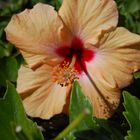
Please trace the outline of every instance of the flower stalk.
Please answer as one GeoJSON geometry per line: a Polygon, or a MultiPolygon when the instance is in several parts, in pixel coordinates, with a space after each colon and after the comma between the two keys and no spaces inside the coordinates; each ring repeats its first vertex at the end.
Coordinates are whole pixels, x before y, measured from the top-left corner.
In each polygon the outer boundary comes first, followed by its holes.
{"type": "Polygon", "coordinates": [[[65,128],[58,136],[53,139],[55,140],[60,140],[65,137],[68,133],[78,126],[83,119],[89,114],[89,110],[86,108],[77,116],[78,117],[69,124],[71,125],[67,125],[69,126],[65,128]]]}

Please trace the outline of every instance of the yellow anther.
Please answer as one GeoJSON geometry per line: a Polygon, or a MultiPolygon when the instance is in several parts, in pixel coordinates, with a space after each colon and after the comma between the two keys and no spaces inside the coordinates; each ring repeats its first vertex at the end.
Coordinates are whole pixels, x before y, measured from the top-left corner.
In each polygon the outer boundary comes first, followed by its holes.
{"type": "Polygon", "coordinates": [[[61,64],[60,64],[53,68],[52,74],[52,78],[53,82],[55,82],[61,85],[62,86],[66,86],[70,84],[72,84],[75,79],[78,79],[78,72],[74,69],[74,65],[76,61],[75,57],[74,60],[72,59],[71,63],[67,62],[68,61],[65,61],[61,64]]]}

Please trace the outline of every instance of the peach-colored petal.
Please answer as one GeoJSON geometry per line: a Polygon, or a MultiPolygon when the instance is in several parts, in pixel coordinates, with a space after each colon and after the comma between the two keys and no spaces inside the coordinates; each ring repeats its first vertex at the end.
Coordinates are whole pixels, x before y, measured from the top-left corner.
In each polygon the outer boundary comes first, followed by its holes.
{"type": "Polygon", "coordinates": [[[53,50],[54,48],[58,46],[61,40],[61,29],[63,28],[63,24],[59,17],[57,13],[52,6],[51,6],[44,4],[39,3],[35,5],[33,9],[30,9],[32,10],[27,9],[20,13],[13,16],[11,20],[5,30],[6,31],[7,39],[17,47],[24,51],[29,52],[35,54],[44,54],[51,57],[54,55],[53,50]]]}
{"type": "Polygon", "coordinates": [[[29,53],[24,51],[20,51],[27,64],[30,66],[31,65],[33,65],[41,61],[42,59],[43,61],[46,57],[46,55],[39,55],[31,53],[29,53]]]}
{"type": "Polygon", "coordinates": [[[92,74],[94,78],[95,74],[98,78],[98,79],[102,79],[100,80],[109,87],[112,88],[121,88],[125,87],[131,83],[133,78],[132,74],[132,70],[133,71],[130,63],[126,61],[122,60],[121,61],[119,57],[112,56],[112,52],[110,53],[97,53],[96,51],[96,56],[92,62],[86,64],[88,72],[92,74]]]}
{"type": "Polygon", "coordinates": [[[59,13],[64,23],[69,31],[70,32],[74,35],[80,36],[84,41],[94,44],[97,43],[99,37],[103,31],[107,31],[112,29],[112,28],[116,27],[118,20],[118,16],[117,7],[114,1],[112,0],[63,0],[62,6],[61,7],[59,11],[59,13]]]}
{"type": "Polygon", "coordinates": [[[137,35],[129,32],[129,31],[123,28],[117,28],[116,30],[106,35],[102,39],[98,50],[96,50],[96,55],[94,59],[94,60],[89,63],[85,64],[87,65],[87,68],[93,76],[94,78],[94,75],[98,76],[98,78],[102,79],[102,82],[107,83],[108,83],[108,86],[115,87],[123,88],[127,86],[132,82],[133,78],[133,72],[134,72],[140,69],[140,36],[137,35]]]}
{"type": "Polygon", "coordinates": [[[27,68],[28,67],[34,70],[35,70],[44,64],[46,64],[51,66],[55,66],[62,61],[60,60],[62,59],[55,57],[56,58],[51,57],[53,58],[49,57],[45,56],[47,55],[37,55],[32,53],[28,53],[24,51],[20,51],[25,60],[27,64],[27,68]]]}
{"type": "Polygon", "coordinates": [[[55,115],[60,113],[62,112],[64,107],[66,103],[67,96],[69,96],[71,88],[72,87],[63,87],[57,84],[55,84],[50,81],[48,81],[38,89],[30,96],[24,99],[23,102],[25,109],[28,115],[34,117],[39,117],[44,119],[48,119],[55,115]]]}
{"type": "Polygon", "coordinates": [[[34,92],[34,91],[42,86],[46,82],[50,79],[50,74],[52,69],[53,68],[47,65],[42,65],[42,66],[37,69],[38,70],[33,71],[33,70],[26,67],[25,66],[21,66],[20,70],[19,68],[17,83],[17,91],[18,91],[20,95],[21,93],[22,98],[24,98],[28,96],[34,92]]]}
{"type": "MultiPolygon", "coordinates": [[[[117,28],[113,31],[109,33],[107,33],[101,38],[100,42],[100,46],[99,46],[100,48],[106,50],[107,48],[107,50],[120,48],[124,48],[125,52],[128,49],[135,49],[135,44],[136,44],[140,45],[140,35],[139,35],[132,33],[125,28],[123,27],[119,27],[117,28]]],[[[136,49],[140,49],[139,47],[136,49]]]]}
{"type": "Polygon", "coordinates": [[[67,104],[67,100],[69,97],[71,86],[65,87],[61,87],[60,85],[53,83],[51,79],[51,75],[52,67],[49,66],[44,64],[45,65],[43,65],[34,71],[31,69],[21,66],[21,67],[18,74],[17,86],[17,90],[21,96],[23,100],[23,102],[25,109],[26,113],[30,116],[35,117],[39,117],[44,119],[48,119],[53,116],[53,115],[58,114],[64,111],[65,107],[67,104]]]}
{"type": "Polygon", "coordinates": [[[119,89],[123,88],[127,86],[132,82],[133,78],[133,72],[134,72],[140,69],[140,36],[137,35],[129,32],[127,29],[123,28],[117,28],[117,29],[109,33],[105,34],[103,38],[100,40],[98,48],[93,48],[95,52],[95,56],[92,61],[88,62],[86,62],[87,74],[88,72],[87,77],[83,75],[83,78],[80,78],[80,82],[82,87],[83,87],[85,94],[89,97],[92,102],[94,107],[93,109],[96,117],[104,118],[109,117],[111,116],[115,109],[118,105],[120,100],[120,93],[119,89]],[[85,86],[88,85],[88,87],[85,86]]]}
{"type": "Polygon", "coordinates": [[[108,118],[112,116],[115,111],[114,111],[118,106],[120,102],[120,90],[116,88],[109,87],[109,86],[102,82],[102,79],[98,79],[98,76],[94,75],[91,75],[90,79],[87,75],[84,74],[80,76],[79,81],[80,84],[82,88],[85,95],[89,97],[89,99],[91,102],[93,106],[93,111],[95,116],[99,118],[108,118]]]}

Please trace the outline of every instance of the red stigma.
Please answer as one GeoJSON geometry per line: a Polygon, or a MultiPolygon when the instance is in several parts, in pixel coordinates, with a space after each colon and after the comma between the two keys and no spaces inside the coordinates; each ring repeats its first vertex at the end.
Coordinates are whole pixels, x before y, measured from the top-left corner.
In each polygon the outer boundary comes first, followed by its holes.
{"type": "Polygon", "coordinates": [[[65,60],[70,62],[73,56],[75,55],[77,59],[75,64],[75,68],[80,74],[83,71],[87,72],[86,66],[85,62],[88,62],[92,60],[95,54],[96,53],[92,50],[85,48],[84,49],[84,44],[80,38],[76,37],[74,37],[72,41],[70,46],[62,46],[56,49],[56,52],[59,56],[64,58],[65,60]]]}

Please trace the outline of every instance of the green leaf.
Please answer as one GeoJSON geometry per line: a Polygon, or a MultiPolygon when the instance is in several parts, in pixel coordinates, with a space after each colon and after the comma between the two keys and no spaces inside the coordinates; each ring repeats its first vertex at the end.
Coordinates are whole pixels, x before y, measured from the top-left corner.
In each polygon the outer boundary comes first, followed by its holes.
{"type": "Polygon", "coordinates": [[[134,73],[134,78],[136,79],[140,78],[140,71],[134,73]]]}
{"type": "Polygon", "coordinates": [[[47,2],[45,1],[47,0],[31,0],[31,4],[34,5],[40,2],[43,3],[47,2]]]}
{"type": "Polygon", "coordinates": [[[140,8],[139,4],[140,6],[140,1],[138,0],[116,0],[118,9],[119,9],[120,18],[119,19],[119,26],[123,26],[130,30],[130,31],[135,33],[140,34],[140,8]]]}
{"type": "Polygon", "coordinates": [[[21,100],[15,89],[14,85],[12,85],[9,81],[7,85],[7,90],[4,97],[1,99],[0,100],[0,135],[0,139],[5,140],[43,140],[43,137],[40,131],[37,127],[37,125],[27,118],[22,105],[21,100]]]}
{"type": "Polygon", "coordinates": [[[93,127],[94,122],[96,125],[96,123],[93,119],[92,110],[92,106],[88,98],[89,97],[87,97],[83,94],[82,90],[77,81],[75,81],[73,85],[71,97],[70,108],[70,122],[71,122],[77,118],[77,115],[81,114],[79,113],[86,109],[90,110],[89,111],[89,115],[80,123],[80,125],[76,128],[80,130],[84,129],[83,130],[90,127],[93,127]]]}
{"type": "Polygon", "coordinates": [[[113,122],[110,120],[100,119],[96,119],[96,123],[97,122],[99,126],[98,127],[93,129],[89,129],[82,131],[75,132],[75,135],[78,140],[124,140],[123,129],[120,125],[117,124],[117,122],[113,122]]]}
{"type": "Polygon", "coordinates": [[[75,81],[72,89],[71,99],[70,106],[70,122],[71,122],[76,119],[78,114],[84,110],[87,109],[89,110],[89,116],[88,114],[85,118],[80,124],[77,128],[77,129],[82,130],[89,128],[94,127],[95,124],[96,126],[96,122],[93,120],[92,107],[92,106],[88,98],[89,97],[87,97],[83,94],[82,90],[77,81],[75,81]]]}
{"type": "Polygon", "coordinates": [[[136,21],[135,25],[136,31],[139,35],[140,33],[140,21],[136,21]]]}
{"type": "Polygon", "coordinates": [[[7,43],[5,43],[0,40],[0,58],[3,58],[5,55],[6,57],[10,56],[11,52],[12,52],[13,46],[11,44],[7,43]]]}
{"type": "Polygon", "coordinates": [[[73,85],[70,102],[70,106],[69,110],[70,114],[69,113],[70,123],[71,123],[76,119],[78,115],[86,109],[88,109],[89,113],[79,124],[79,125],[74,128],[65,138],[67,140],[71,139],[71,140],[75,139],[74,134],[74,132],[76,132],[96,127],[97,124],[96,123],[93,119],[92,111],[92,107],[91,104],[86,96],[85,97],[77,81],[75,81],[73,85]]]}
{"type": "Polygon", "coordinates": [[[96,119],[96,121],[100,127],[101,130],[103,131],[103,130],[109,133],[106,134],[107,135],[108,134],[108,138],[110,135],[110,139],[108,140],[124,140],[123,129],[120,125],[117,124],[117,122],[114,122],[110,120],[100,119],[96,119]]]}
{"type": "Polygon", "coordinates": [[[0,46],[0,58],[4,57],[5,55],[5,49],[4,48],[0,46]]]}
{"type": "Polygon", "coordinates": [[[0,78],[1,76],[0,80],[0,84],[4,86],[6,86],[6,80],[13,81],[11,82],[16,82],[18,69],[17,62],[15,58],[11,57],[6,57],[8,58],[4,58],[0,60],[0,78]]]}
{"type": "Polygon", "coordinates": [[[126,9],[126,11],[133,14],[134,12],[135,14],[135,12],[140,10],[140,1],[138,0],[126,0],[124,3],[124,5],[126,9]]]}
{"type": "Polygon", "coordinates": [[[50,1],[50,4],[54,6],[56,10],[60,10],[59,9],[62,3],[62,0],[52,0],[54,1],[50,1]]]}
{"type": "Polygon", "coordinates": [[[0,39],[1,39],[4,32],[4,28],[0,28],[0,39]]]}
{"type": "Polygon", "coordinates": [[[124,102],[124,106],[126,111],[123,113],[128,122],[130,126],[130,130],[128,132],[128,136],[125,137],[125,140],[139,140],[140,138],[140,100],[134,96],[133,96],[129,93],[125,91],[123,93],[124,102]]]}
{"type": "Polygon", "coordinates": [[[56,8],[58,11],[62,3],[62,0],[55,0],[56,2],[56,8]]]}

